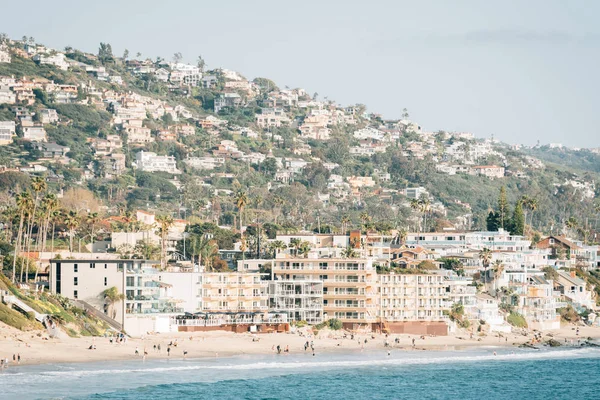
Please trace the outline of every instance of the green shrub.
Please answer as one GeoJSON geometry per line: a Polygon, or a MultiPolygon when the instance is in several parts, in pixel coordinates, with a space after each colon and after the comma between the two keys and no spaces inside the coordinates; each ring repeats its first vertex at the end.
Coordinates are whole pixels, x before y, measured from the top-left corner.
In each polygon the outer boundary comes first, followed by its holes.
{"type": "Polygon", "coordinates": [[[507,322],[511,325],[520,328],[525,328],[527,327],[527,323],[525,319],[522,315],[517,312],[513,311],[511,311],[507,318],[507,322]]]}
{"type": "Polygon", "coordinates": [[[328,325],[330,329],[334,330],[338,330],[342,329],[343,325],[343,324],[339,319],[333,318],[328,321],[328,325]]]}

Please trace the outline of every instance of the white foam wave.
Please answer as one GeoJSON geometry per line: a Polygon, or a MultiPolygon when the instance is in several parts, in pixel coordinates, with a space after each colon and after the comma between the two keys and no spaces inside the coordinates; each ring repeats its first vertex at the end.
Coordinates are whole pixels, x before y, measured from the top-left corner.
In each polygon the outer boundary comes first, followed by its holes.
{"type": "Polygon", "coordinates": [[[531,351],[499,354],[461,355],[446,355],[432,357],[428,356],[404,357],[408,353],[402,353],[403,357],[395,358],[396,354],[389,358],[377,359],[322,361],[301,361],[261,362],[242,364],[211,365],[201,364],[178,366],[120,369],[80,370],[47,371],[39,373],[42,377],[65,377],[76,378],[99,375],[130,374],[134,373],[147,374],[182,371],[209,370],[290,370],[298,369],[307,370],[337,368],[351,368],[377,366],[396,366],[471,362],[494,361],[518,361],[548,359],[600,357],[600,349],[587,349],[579,349],[544,351],[531,351]]]}

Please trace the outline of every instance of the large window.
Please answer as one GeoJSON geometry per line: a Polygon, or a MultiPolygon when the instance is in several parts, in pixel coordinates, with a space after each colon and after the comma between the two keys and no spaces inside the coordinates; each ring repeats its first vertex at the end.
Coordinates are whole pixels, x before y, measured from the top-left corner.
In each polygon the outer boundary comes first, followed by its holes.
{"type": "Polygon", "coordinates": [[[74,286],[78,286],[78,277],[74,277],[74,286]]]}

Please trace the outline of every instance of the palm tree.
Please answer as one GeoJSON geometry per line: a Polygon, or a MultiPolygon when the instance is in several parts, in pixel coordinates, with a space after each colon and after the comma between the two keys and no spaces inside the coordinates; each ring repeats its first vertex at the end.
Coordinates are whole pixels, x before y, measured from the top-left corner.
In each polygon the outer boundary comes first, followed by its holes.
{"type": "Polygon", "coordinates": [[[277,210],[277,211],[275,214],[275,221],[274,219],[275,224],[277,224],[279,215],[281,214],[281,210],[283,205],[285,204],[285,200],[281,197],[279,196],[275,196],[273,200],[273,204],[276,206],[277,210]]]}
{"type": "Polygon", "coordinates": [[[275,258],[277,254],[287,247],[285,243],[286,242],[284,242],[280,240],[276,240],[270,243],[270,247],[272,250],[273,254],[273,258],[275,258]]]}
{"type": "Polygon", "coordinates": [[[92,254],[94,251],[93,252],[94,239],[94,230],[95,226],[100,220],[100,218],[97,212],[90,212],[86,217],[86,221],[90,226],[91,224],[91,236],[92,254]]]}
{"type": "MultiPolygon", "coordinates": [[[[421,207],[419,203],[419,200],[415,199],[411,199],[410,204],[410,208],[414,211],[420,211],[421,207]]],[[[419,218],[419,223],[417,229],[419,233],[420,231],[420,220],[419,218]]]]}
{"type": "Polygon", "coordinates": [[[58,198],[53,194],[46,194],[41,202],[41,207],[43,211],[44,215],[43,232],[41,244],[41,251],[46,251],[46,244],[49,227],[51,218],[54,211],[58,209],[58,198]]]}
{"type": "Polygon", "coordinates": [[[342,228],[342,232],[341,233],[345,235],[346,233],[346,229],[348,225],[351,221],[350,217],[348,215],[344,215],[341,219],[342,228]]]}
{"type": "Polygon", "coordinates": [[[16,201],[17,207],[20,217],[18,233],[15,245],[14,255],[13,260],[13,283],[16,283],[16,262],[18,257],[19,251],[21,245],[23,234],[23,230],[24,222],[27,211],[31,206],[31,196],[29,192],[23,192],[17,195],[16,201]]]}
{"type": "Polygon", "coordinates": [[[572,217],[571,217],[566,221],[565,225],[571,232],[569,233],[573,234],[575,230],[576,230],[578,226],[578,222],[576,218],[572,217]]]}
{"type": "Polygon", "coordinates": [[[110,311],[109,313],[113,319],[116,317],[116,311],[113,306],[120,301],[124,300],[125,296],[123,294],[119,293],[117,287],[113,286],[113,287],[107,289],[102,292],[103,297],[106,304],[107,304],[110,311]]]}
{"type": "Polygon", "coordinates": [[[237,209],[238,208],[239,212],[240,230],[240,234],[242,231],[243,224],[242,219],[244,209],[248,203],[249,201],[248,197],[245,191],[240,190],[236,194],[234,198],[237,209]]]}
{"type": "Polygon", "coordinates": [[[166,269],[167,257],[167,249],[166,245],[168,232],[172,226],[174,222],[173,216],[168,215],[160,215],[156,217],[156,223],[158,224],[159,232],[161,239],[161,268],[162,270],[166,269]]]}
{"type": "Polygon", "coordinates": [[[424,219],[423,230],[425,232],[427,232],[427,214],[429,213],[430,209],[430,203],[431,205],[429,198],[428,198],[424,196],[418,200],[419,210],[420,210],[422,214],[424,219]]]}
{"type": "Polygon", "coordinates": [[[406,242],[408,236],[408,232],[406,228],[401,228],[398,232],[398,237],[400,244],[400,245],[404,245],[406,242]]]}
{"type": "Polygon", "coordinates": [[[289,246],[290,248],[294,248],[294,253],[297,257],[299,248],[302,242],[301,239],[297,238],[293,238],[290,240],[290,244],[289,246]]]}
{"type": "Polygon", "coordinates": [[[206,244],[202,246],[199,256],[200,257],[199,262],[203,262],[208,269],[212,269],[212,258],[218,254],[218,248],[214,240],[210,240],[206,240],[206,244]]]}
{"type": "MultiPolygon", "coordinates": [[[[27,253],[29,253],[31,249],[31,244],[33,233],[33,227],[36,221],[35,220],[38,206],[39,194],[47,189],[47,185],[45,180],[40,177],[34,177],[31,184],[34,192],[35,193],[33,205],[33,210],[30,215],[29,220],[29,229],[27,241],[27,253]]],[[[40,227],[41,223],[38,223],[38,241],[39,239],[39,235],[40,227]]],[[[28,270],[29,263],[27,265],[27,274],[28,270]]]]}
{"type": "Polygon", "coordinates": [[[309,242],[305,241],[303,241],[300,245],[298,249],[298,251],[305,257],[303,258],[307,258],[309,253],[311,249],[311,246],[309,242]]]}
{"type": "Polygon", "coordinates": [[[498,285],[498,282],[500,278],[501,278],[505,268],[501,260],[496,260],[493,265],[494,280],[496,288],[496,292],[497,294],[499,289],[498,285]]]}
{"type": "Polygon", "coordinates": [[[69,231],[69,250],[71,254],[73,251],[73,240],[76,228],[80,225],[80,219],[76,211],[70,210],[64,217],[64,221],[65,225],[69,231]]]}
{"type": "Polygon", "coordinates": [[[479,259],[483,262],[484,270],[484,284],[486,281],[487,269],[489,266],[492,259],[492,251],[488,248],[484,248],[479,254],[479,259]]]}
{"type": "Polygon", "coordinates": [[[357,253],[354,248],[351,247],[353,246],[347,246],[346,249],[343,250],[342,255],[345,258],[355,258],[357,257],[357,253]]]}

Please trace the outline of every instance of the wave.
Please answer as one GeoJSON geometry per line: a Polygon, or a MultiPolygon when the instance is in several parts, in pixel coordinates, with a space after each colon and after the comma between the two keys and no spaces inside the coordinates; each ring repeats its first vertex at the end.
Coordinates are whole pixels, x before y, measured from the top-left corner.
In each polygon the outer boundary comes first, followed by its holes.
{"type": "MultiPolygon", "coordinates": [[[[62,377],[77,378],[100,375],[130,374],[135,373],[148,374],[183,371],[206,370],[289,370],[299,369],[306,370],[337,368],[355,368],[379,366],[391,366],[414,365],[498,361],[520,361],[550,359],[591,358],[600,357],[600,349],[580,349],[514,352],[495,355],[491,354],[469,355],[457,355],[409,357],[373,359],[325,361],[294,361],[243,363],[218,365],[196,364],[192,365],[121,369],[102,369],[47,371],[32,374],[41,377],[62,377]]],[[[402,352],[403,356],[409,354],[402,352]]],[[[401,353],[395,350],[396,354],[401,353]]]]}

